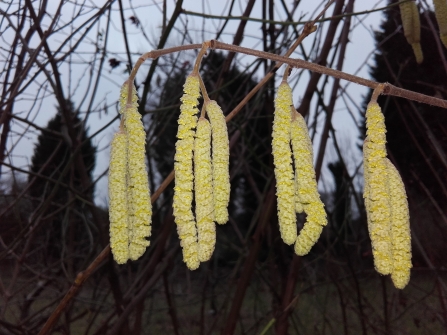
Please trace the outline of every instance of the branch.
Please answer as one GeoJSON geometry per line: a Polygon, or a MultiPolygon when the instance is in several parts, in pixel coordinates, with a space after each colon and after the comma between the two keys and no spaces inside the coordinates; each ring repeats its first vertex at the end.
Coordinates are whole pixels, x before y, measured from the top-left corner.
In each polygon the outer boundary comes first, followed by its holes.
{"type": "MultiPolygon", "coordinates": [[[[209,40],[210,48],[215,49],[224,50],[241,53],[282,63],[287,64],[295,68],[301,68],[358,84],[375,90],[380,83],[333,69],[320,65],[300,59],[296,59],[265,52],[228,44],[214,40],[209,40]]],[[[447,109],[447,100],[437,98],[400,88],[388,83],[384,83],[382,94],[399,97],[447,109]]],[[[137,72],[142,63],[149,58],[153,59],[176,52],[201,48],[203,44],[191,44],[175,47],[152,51],[144,54],[140,57],[132,71],[128,81],[132,83],[137,72]]],[[[236,115],[232,112],[227,117],[228,121],[236,115]]]]}

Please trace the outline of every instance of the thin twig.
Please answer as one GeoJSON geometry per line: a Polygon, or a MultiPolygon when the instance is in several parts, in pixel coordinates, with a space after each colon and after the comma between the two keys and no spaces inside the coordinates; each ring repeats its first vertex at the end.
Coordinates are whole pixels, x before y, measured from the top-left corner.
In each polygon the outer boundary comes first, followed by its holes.
{"type": "MultiPolygon", "coordinates": [[[[380,84],[380,83],[333,69],[317,64],[300,59],[295,59],[270,53],[228,44],[214,40],[210,40],[210,48],[215,49],[224,50],[241,53],[278,62],[287,64],[295,68],[301,68],[351,82],[374,89],[380,84]]],[[[383,90],[382,94],[399,97],[447,109],[447,100],[445,100],[400,88],[388,83],[383,83],[383,90]]],[[[154,59],[164,55],[176,52],[201,48],[202,44],[191,44],[165,49],[151,51],[141,56],[137,62],[128,80],[133,82],[138,69],[145,60],[149,58],[154,59]]],[[[239,104],[231,113],[227,115],[227,121],[231,120],[239,111],[239,104]]],[[[244,99],[242,102],[246,103],[246,99],[244,99]]]]}

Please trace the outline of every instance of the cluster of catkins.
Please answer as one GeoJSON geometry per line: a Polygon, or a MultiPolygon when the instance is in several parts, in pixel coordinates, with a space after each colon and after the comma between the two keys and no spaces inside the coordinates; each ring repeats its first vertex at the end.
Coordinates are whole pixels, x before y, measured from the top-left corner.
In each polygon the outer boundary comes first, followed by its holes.
{"type": "MultiPolygon", "coordinates": [[[[229,165],[229,142],[225,117],[216,101],[210,100],[205,92],[202,112],[200,118],[198,109],[201,87],[205,89],[199,74],[194,71],[186,80],[180,108],[174,168],[175,176],[173,211],[185,263],[192,271],[211,258],[216,242],[215,222],[223,224],[229,220],[228,209],[230,190],[229,165]],[[193,212],[193,199],[195,204],[195,216],[193,212]]],[[[327,221],[324,205],[319,196],[313,163],[313,151],[305,120],[293,107],[292,89],[285,80],[279,86],[276,97],[272,137],[272,151],[275,169],[278,216],[281,237],[286,244],[293,245],[297,255],[306,255],[317,241],[327,221]],[[297,213],[306,213],[306,222],[301,232],[297,234],[297,213]]],[[[366,114],[367,137],[364,143],[364,168],[365,184],[364,195],[375,266],[378,272],[384,275],[390,274],[396,287],[402,289],[409,281],[411,265],[411,243],[408,206],[404,185],[397,170],[387,158],[384,116],[375,99],[369,103],[366,114]]],[[[151,218],[152,210],[145,161],[145,134],[138,107],[135,87],[129,104],[127,81],[121,90],[120,111],[122,118],[120,129],[112,141],[109,174],[110,245],[114,259],[120,264],[140,258],[149,244],[151,218]]]]}
{"type": "MultiPolygon", "coordinates": [[[[418,64],[423,63],[423,54],[420,43],[421,28],[418,9],[415,1],[408,1],[399,4],[404,34],[408,43],[412,46],[415,57],[418,64]]],[[[445,47],[447,48],[447,0],[433,0],[437,22],[438,22],[440,38],[445,47]]]]}
{"type": "Polygon", "coordinates": [[[151,233],[151,218],[152,212],[148,180],[145,163],[145,142],[146,136],[141,119],[141,115],[138,111],[137,97],[135,87],[133,90],[130,104],[127,103],[128,93],[128,86],[127,82],[122,86],[120,98],[120,113],[122,117],[120,131],[114,135],[111,145],[111,149],[108,181],[109,187],[110,246],[115,261],[120,264],[126,263],[128,259],[136,260],[144,253],[149,243],[147,239],[151,233]]]}
{"type": "Polygon", "coordinates": [[[364,196],[367,215],[369,234],[371,239],[375,268],[381,274],[386,275],[391,274],[392,281],[397,288],[403,289],[409,281],[411,266],[411,241],[408,204],[404,185],[398,171],[386,156],[386,131],[384,118],[379,105],[373,100],[368,104],[366,115],[367,136],[363,144],[364,166],[364,196]]]}
{"type": "Polygon", "coordinates": [[[293,107],[292,90],[287,82],[283,80],[278,89],[276,98],[272,138],[272,152],[274,160],[277,195],[278,218],[281,237],[286,244],[290,245],[295,243],[295,252],[299,255],[306,255],[317,241],[327,221],[326,213],[318,192],[313,163],[313,151],[305,120],[293,107]],[[304,211],[307,215],[307,221],[299,235],[297,233],[297,218],[296,214],[304,211]],[[294,163],[295,171],[293,171],[292,156],[294,163]]]}
{"type": "Polygon", "coordinates": [[[198,268],[200,263],[210,259],[214,250],[216,241],[216,234],[215,223],[224,224],[229,220],[228,207],[230,192],[229,163],[229,143],[226,122],[222,111],[216,101],[205,99],[204,108],[209,120],[202,116],[198,119],[198,106],[200,95],[200,74],[191,74],[186,80],[184,87],[184,93],[181,99],[180,115],[178,121],[178,127],[174,168],[175,174],[175,182],[173,204],[173,212],[182,249],[184,261],[189,269],[193,270],[198,268]],[[192,203],[194,197],[195,203],[195,218],[192,210],[192,203]]]}

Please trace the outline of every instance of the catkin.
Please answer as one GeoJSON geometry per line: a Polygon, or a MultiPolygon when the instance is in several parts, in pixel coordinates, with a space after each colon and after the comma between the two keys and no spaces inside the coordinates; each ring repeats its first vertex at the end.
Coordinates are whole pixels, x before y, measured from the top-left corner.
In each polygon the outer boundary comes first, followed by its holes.
{"type": "Polygon", "coordinates": [[[392,280],[396,288],[402,289],[408,284],[410,277],[410,270],[412,266],[411,259],[411,238],[409,218],[409,214],[407,198],[403,182],[399,173],[392,163],[387,159],[385,159],[387,168],[389,184],[389,194],[391,206],[391,228],[392,242],[393,264],[391,275],[392,280]]]}
{"type": "Polygon", "coordinates": [[[215,247],[216,239],[216,232],[214,220],[213,182],[212,179],[211,150],[211,127],[207,119],[200,118],[197,125],[196,137],[194,147],[194,170],[195,174],[194,178],[195,196],[195,210],[197,223],[198,237],[198,257],[201,262],[208,261],[211,257],[215,247]]]}
{"type": "Polygon", "coordinates": [[[441,41],[447,49],[447,1],[445,0],[433,0],[435,11],[435,13],[439,29],[440,37],[441,41]]]}
{"type": "MultiPolygon", "coordinates": [[[[127,134],[127,155],[128,187],[129,228],[129,258],[136,261],[145,252],[146,248],[150,243],[147,239],[151,234],[151,222],[152,210],[148,178],[145,161],[146,157],[145,151],[146,135],[138,108],[136,90],[134,89],[132,100],[132,104],[123,106],[124,123],[124,127],[127,134]]],[[[127,83],[123,86],[127,89],[127,83]]]]}
{"type": "Polygon", "coordinates": [[[228,206],[230,195],[229,157],[229,143],[227,127],[224,115],[220,107],[216,101],[212,100],[207,102],[205,108],[211,124],[212,130],[212,156],[213,178],[214,200],[214,214],[216,222],[220,224],[224,224],[229,220],[228,210],[228,206]]]}
{"type": "Polygon", "coordinates": [[[292,165],[292,154],[290,145],[291,137],[290,139],[291,117],[290,106],[293,104],[292,99],[292,91],[287,82],[282,82],[278,89],[275,101],[275,107],[272,136],[272,151],[275,169],[277,203],[279,227],[281,236],[284,242],[289,245],[293,244],[297,238],[295,192],[295,186],[294,175],[292,165]]]}
{"type": "Polygon", "coordinates": [[[320,198],[318,191],[315,173],[313,166],[313,152],[312,143],[309,136],[306,123],[303,117],[292,106],[288,109],[292,111],[291,134],[291,139],[296,172],[296,185],[298,198],[304,211],[307,215],[307,220],[296,240],[295,247],[295,252],[299,255],[306,255],[319,238],[322,232],[323,226],[327,225],[327,218],[323,203],[320,198]]]}
{"type": "MultiPolygon", "coordinates": [[[[126,108],[128,97],[128,87],[127,80],[122,86],[120,91],[119,106],[119,113],[123,115],[126,110],[126,108]]],[[[131,104],[137,104],[138,98],[136,89],[134,85],[132,85],[132,89],[131,104]]]]}
{"type": "Polygon", "coordinates": [[[181,99],[180,115],[178,121],[178,127],[174,167],[175,175],[175,182],[173,202],[173,212],[182,249],[184,261],[189,269],[193,270],[198,268],[200,264],[198,254],[197,231],[194,216],[192,211],[193,189],[193,153],[195,129],[197,124],[198,102],[200,95],[200,85],[198,76],[192,75],[188,76],[184,85],[184,93],[181,99]]]}
{"type": "Polygon", "coordinates": [[[412,46],[415,57],[418,64],[422,63],[423,59],[423,55],[420,43],[420,31],[421,29],[419,16],[419,12],[415,1],[410,1],[408,2],[402,3],[399,5],[400,9],[402,22],[404,33],[408,43],[412,46]]]}
{"type": "Polygon", "coordinates": [[[389,195],[388,177],[388,173],[385,159],[386,155],[386,132],[383,114],[379,105],[375,102],[369,102],[366,113],[367,139],[365,142],[363,156],[364,156],[365,180],[366,185],[364,195],[365,199],[369,225],[369,232],[372,244],[372,248],[376,270],[383,275],[390,274],[392,270],[392,254],[391,231],[391,211],[389,195]]]}
{"type": "Polygon", "coordinates": [[[114,259],[118,264],[125,264],[129,258],[128,220],[127,187],[126,181],[127,139],[125,133],[119,131],[114,137],[111,143],[110,164],[108,178],[109,202],[110,237],[110,245],[112,254],[114,259]]]}
{"type": "MultiPolygon", "coordinates": [[[[363,164],[364,168],[364,189],[363,196],[365,204],[366,213],[370,213],[370,191],[369,187],[370,183],[370,178],[368,172],[368,162],[366,161],[365,160],[363,164]]],[[[369,155],[368,149],[368,145],[369,139],[365,138],[363,146],[363,153],[364,157],[369,155]]],[[[368,232],[372,230],[370,215],[367,215],[368,232]]]]}

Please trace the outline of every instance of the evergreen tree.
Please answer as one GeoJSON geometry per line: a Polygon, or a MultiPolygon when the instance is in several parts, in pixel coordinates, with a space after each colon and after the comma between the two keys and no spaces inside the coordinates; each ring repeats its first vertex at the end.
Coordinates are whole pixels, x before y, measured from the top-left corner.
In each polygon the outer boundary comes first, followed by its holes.
{"type": "MultiPolygon", "coordinates": [[[[85,199],[92,199],[94,190],[93,186],[86,190],[82,189],[80,175],[73,158],[73,146],[67,132],[67,127],[59,108],[56,114],[49,122],[45,130],[39,135],[32,159],[31,172],[28,182],[30,183],[29,193],[32,199],[34,210],[40,211],[40,215],[43,219],[40,237],[44,239],[43,243],[47,247],[45,251],[52,257],[57,258],[63,257],[69,260],[68,264],[73,264],[74,259],[85,260],[85,247],[92,243],[86,241],[91,235],[91,222],[90,215],[86,209],[85,199]],[[51,196],[54,191],[57,181],[61,182],[55,194],[51,196]]],[[[76,131],[76,141],[83,144],[81,150],[82,158],[91,181],[94,166],[96,150],[93,146],[90,139],[87,140],[87,130],[83,128],[84,124],[79,118],[71,102],[67,101],[70,112],[71,120],[69,121],[76,131]]]]}

